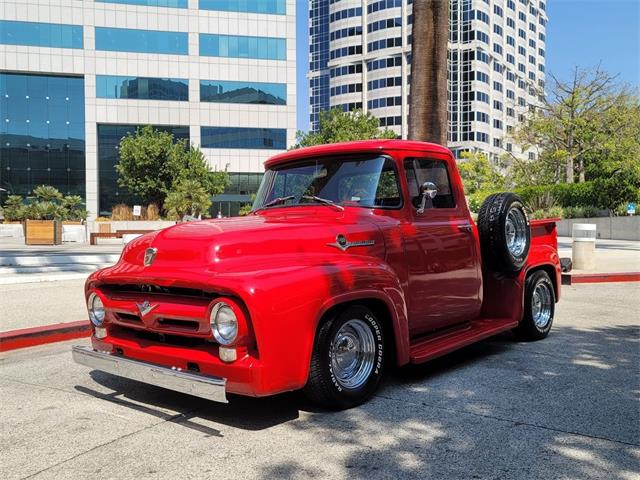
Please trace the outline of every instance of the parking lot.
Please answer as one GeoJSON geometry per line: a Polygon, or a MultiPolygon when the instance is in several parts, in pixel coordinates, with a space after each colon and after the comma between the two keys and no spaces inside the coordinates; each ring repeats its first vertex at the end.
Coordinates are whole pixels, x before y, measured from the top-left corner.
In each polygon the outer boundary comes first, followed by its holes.
{"type": "Polygon", "coordinates": [[[405,368],[391,372],[379,394],[366,405],[344,412],[319,411],[296,392],[266,399],[231,398],[231,404],[217,404],[97,372],[71,363],[70,346],[88,339],[4,353],[0,358],[1,478],[292,478],[449,478],[498,479],[549,478],[640,479],[640,283],[615,283],[565,287],[550,338],[536,343],[519,343],[509,334],[470,347],[420,367],[405,368]]]}

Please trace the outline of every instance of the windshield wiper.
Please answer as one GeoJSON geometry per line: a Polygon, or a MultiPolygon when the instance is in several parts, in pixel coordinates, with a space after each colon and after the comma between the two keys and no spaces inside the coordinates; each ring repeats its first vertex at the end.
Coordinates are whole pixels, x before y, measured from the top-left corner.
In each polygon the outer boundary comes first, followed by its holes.
{"type": "Polygon", "coordinates": [[[302,194],[301,198],[314,200],[315,201],[321,204],[326,205],[332,207],[334,207],[340,211],[344,211],[344,207],[340,205],[336,204],[331,200],[322,198],[317,196],[303,195],[302,194]]]}
{"type": "Polygon", "coordinates": [[[295,198],[294,194],[288,196],[282,197],[278,197],[270,201],[258,208],[252,211],[254,212],[282,203],[295,198]]]}

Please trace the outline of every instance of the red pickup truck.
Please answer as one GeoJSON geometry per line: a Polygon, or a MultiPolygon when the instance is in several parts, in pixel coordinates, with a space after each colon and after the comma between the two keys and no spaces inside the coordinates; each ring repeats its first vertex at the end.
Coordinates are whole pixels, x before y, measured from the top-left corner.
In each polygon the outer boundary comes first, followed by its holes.
{"type": "Polygon", "coordinates": [[[92,347],[73,347],[76,362],[113,374],[218,401],[226,401],[228,393],[259,397],[302,388],[312,400],[331,408],[348,408],[362,403],[374,393],[388,366],[421,363],[502,332],[514,329],[523,340],[539,340],[549,334],[560,292],[560,266],[554,220],[530,221],[518,196],[510,193],[493,194],[485,201],[474,224],[452,152],[438,145],[400,140],[378,140],[319,146],[287,152],[270,158],[250,216],[185,223],[141,236],[126,246],[117,264],[93,273],[86,282],[86,299],[93,328],[92,347]]]}

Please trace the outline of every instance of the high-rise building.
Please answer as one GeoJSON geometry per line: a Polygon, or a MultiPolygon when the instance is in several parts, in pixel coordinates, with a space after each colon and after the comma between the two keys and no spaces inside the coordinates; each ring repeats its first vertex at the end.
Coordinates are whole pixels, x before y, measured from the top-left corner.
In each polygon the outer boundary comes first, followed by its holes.
{"type": "Polygon", "coordinates": [[[17,1],[3,0],[0,14],[0,187],[8,191],[0,193],[29,195],[34,187],[45,183],[59,188],[63,193],[82,194],[92,215],[108,214],[113,205],[124,201],[131,204],[137,200],[117,185],[116,165],[120,138],[141,125],[152,125],[201,147],[212,169],[228,169],[233,184],[215,200],[215,209],[231,215],[256,192],[263,170],[263,160],[293,144],[296,124],[295,0],[43,0],[17,1]]]}
{"type": "MultiPolygon", "coordinates": [[[[544,0],[450,0],[448,133],[449,147],[456,153],[466,150],[480,150],[494,157],[516,149],[505,138],[538,100],[537,93],[545,85],[545,28],[547,20],[544,0]]],[[[408,132],[408,98],[411,72],[412,14],[413,0],[311,0],[310,5],[310,120],[312,129],[317,129],[320,110],[338,106],[346,111],[361,108],[379,118],[382,126],[387,126],[405,139],[408,132]]]]}

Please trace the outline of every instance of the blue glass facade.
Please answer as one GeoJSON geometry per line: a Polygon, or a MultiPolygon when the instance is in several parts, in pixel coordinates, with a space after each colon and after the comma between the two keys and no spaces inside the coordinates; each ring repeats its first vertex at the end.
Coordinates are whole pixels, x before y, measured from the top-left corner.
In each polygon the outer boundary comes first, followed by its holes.
{"type": "Polygon", "coordinates": [[[108,3],[127,4],[147,6],[165,7],[176,8],[188,8],[188,0],[95,0],[96,2],[103,3],[108,3]]]}
{"type": "MultiPolygon", "coordinates": [[[[114,167],[119,161],[119,146],[121,138],[129,134],[134,134],[140,125],[127,125],[99,124],[97,129],[98,135],[98,163],[99,185],[99,209],[100,215],[109,215],[112,207],[117,204],[124,203],[132,205],[140,200],[117,184],[118,175],[114,167]]],[[[154,128],[171,133],[175,140],[189,139],[189,126],[154,126],[154,128]]]]}
{"type": "Polygon", "coordinates": [[[257,104],[285,105],[287,92],[286,84],[252,82],[200,80],[200,101],[205,102],[228,103],[257,104]]]}
{"type": "Polygon", "coordinates": [[[0,73],[0,187],[8,191],[0,194],[29,195],[34,187],[45,184],[54,186],[64,193],[85,196],[85,141],[84,78],[72,77],[0,73]]]}
{"type": "Polygon", "coordinates": [[[234,12],[251,13],[279,14],[283,15],[286,14],[286,0],[199,0],[199,8],[205,10],[230,11],[234,12]]]}
{"type": "Polygon", "coordinates": [[[188,80],[184,79],[153,78],[143,77],[109,76],[98,75],[96,78],[96,92],[97,98],[140,99],[157,100],[188,101],[188,80]]]}
{"type": "Polygon", "coordinates": [[[100,27],[95,27],[95,46],[96,50],[105,51],[114,51],[163,54],[188,55],[188,34],[183,32],[177,32],[146,30],[140,30],[116,28],[100,27]]]}
{"type": "Polygon", "coordinates": [[[244,36],[209,34],[201,34],[199,38],[200,40],[200,55],[205,56],[260,59],[277,60],[286,60],[286,39],[282,38],[264,37],[244,36]]]}
{"type": "Polygon", "coordinates": [[[260,128],[222,127],[201,127],[201,146],[204,148],[227,148],[250,149],[286,149],[286,129],[260,128]]]}
{"type": "Polygon", "coordinates": [[[45,47],[83,49],[83,27],[75,25],[56,24],[15,21],[0,20],[0,43],[10,45],[19,45],[45,47]]]}

